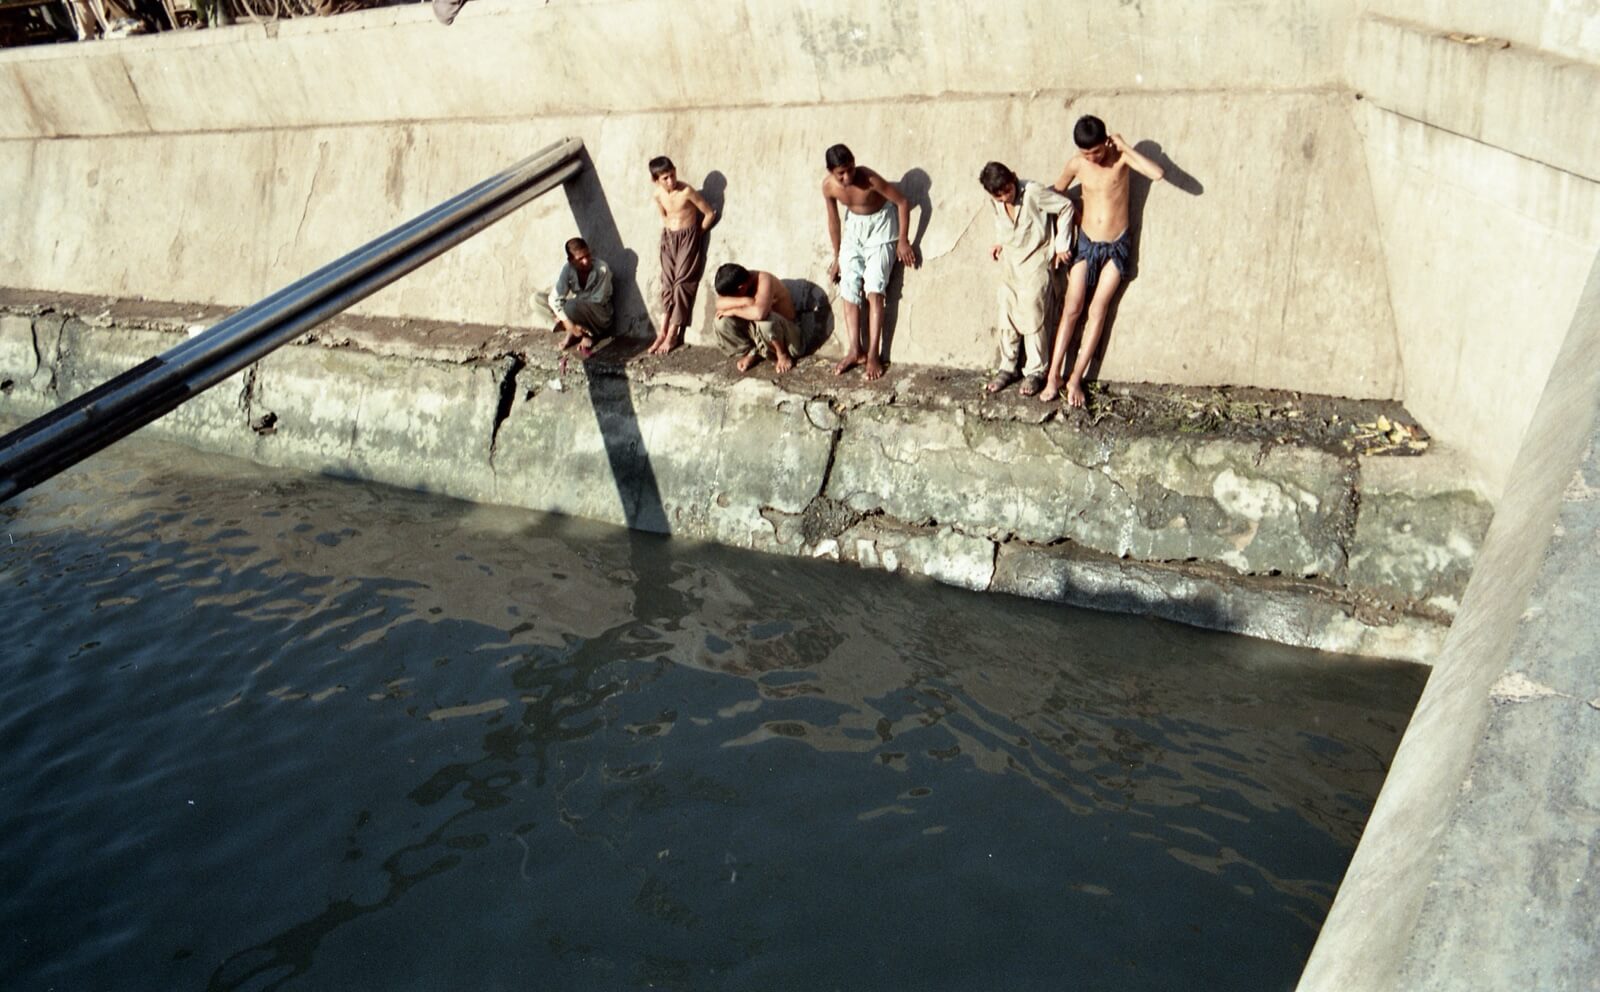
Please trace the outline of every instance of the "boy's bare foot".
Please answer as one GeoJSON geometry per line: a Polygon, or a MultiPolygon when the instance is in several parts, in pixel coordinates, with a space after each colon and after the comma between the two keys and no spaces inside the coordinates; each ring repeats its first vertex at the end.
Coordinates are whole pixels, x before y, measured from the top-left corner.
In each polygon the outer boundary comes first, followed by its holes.
{"type": "Polygon", "coordinates": [[[1019,389],[1019,393],[1025,397],[1031,397],[1036,395],[1040,392],[1044,385],[1044,376],[1036,374],[1025,377],[1019,389]]]}
{"type": "Polygon", "coordinates": [[[736,368],[741,374],[749,371],[759,360],[759,356],[755,353],[751,352],[739,360],[736,364],[736,368]]]}
{"type": "Polygon", "coordinates": [[[1041,402],[1049,403],[1054,401],[1060,396],[1061,388],[1059,381],[1053,380],[1048,380],[1043,389],[1039,392],[1038,397],[1041,402]]]}
{"type": "Polygon", "coordinates": [[[1086,408],[1086,396],[1080,382],[1074,379],[1068,381],[1067,386],[1068,406],[1078,408],[1086,408]]]}
{"type": "Polygon", "coordinates": [[[664,334],[658,334],[653,340],[647,351],[648,354],[657,355],[664,354],[666,349],[666,338],[664,334]]]}
{"type": "Polygon", "coordinates": [[[853,351],[848,354],[834,367],[834,375],[841,375],[863,362],[864,358],[859,352],[853,351]]]}
{"type": "Polygon", "coordinates": [[[665,355],[673,351],[684,344],[680,335],[673,335],[668,337],[657,354],[665,355]]]}
{"type": "Polygon", "coordinates": [[[869,381],[873,381],[881,378],[885,374],[885,369],[877,356],[871,356],[866,359],[865,375],[865,379],[869,381]]]}

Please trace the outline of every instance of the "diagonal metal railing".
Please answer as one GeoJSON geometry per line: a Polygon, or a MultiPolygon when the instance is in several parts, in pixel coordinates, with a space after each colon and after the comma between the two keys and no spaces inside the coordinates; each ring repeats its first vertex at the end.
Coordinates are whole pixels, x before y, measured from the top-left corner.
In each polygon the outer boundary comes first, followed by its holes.
{"type": "Polygon", "coordinates": [[[98,386],[0,438],[0,501],[33,487],[154,420],[472,236],[537,197],[575,177],[583,168],[581,139],[569,138],[551,145],[259,301],[232,314],[204,332],[98,386]]]}

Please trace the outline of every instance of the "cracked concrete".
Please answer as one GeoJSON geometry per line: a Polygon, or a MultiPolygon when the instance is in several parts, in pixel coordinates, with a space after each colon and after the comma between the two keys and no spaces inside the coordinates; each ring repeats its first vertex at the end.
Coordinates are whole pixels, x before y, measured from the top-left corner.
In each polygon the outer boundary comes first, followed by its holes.
{"type": "MultiPolygon", "coordinates": [[[[200,395],[151,427],[170,438],[271,464],[327,472],[777,553],[826,557],[957,585],[1143,612],[1325,648],[1424,659],[1432,655],[1470,564],[1487,507],[1454,494],[1433,510],[1448,519],[1448,555],[1425,539],[1396,543],[1383,523],[1363,527],[1357,460],[1312,446],[1185,434],[1125,424],[1108,431],[1019,400],[1009,404],[953,384],[951,370],[898,367],[880,387],[838,380],[815,358],[776,382],[765,369],[740,378],[705,348],[682,351],[668,359],[633,356],[616,344],[588,363],[557,357],[543,339],[497,327],[418,328],[366,319],[340,319],[238,374],[230,388],[200,395]]],[[[16,381],[0,409],[35,414],[179,343],[200,314],[172,305],[79,300],[49,308],[14,303],[0,310],[0,377],[16,381]],[[55,328],[58,387],[45,388],[34,340],[55,328]]],[[[1393,515],[1438,498],[1420,480],[1392,474],[1377,489],[1393,515]]]]}

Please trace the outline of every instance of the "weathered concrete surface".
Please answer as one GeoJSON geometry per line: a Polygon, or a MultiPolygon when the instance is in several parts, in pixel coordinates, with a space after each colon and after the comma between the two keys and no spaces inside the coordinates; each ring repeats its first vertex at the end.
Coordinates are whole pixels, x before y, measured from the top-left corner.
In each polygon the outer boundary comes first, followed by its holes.
{"type": "Polygon", "coordinates": [[[1348,569],[1352,584],[1399,600],[1434,600],[1430,605],[1447,614],[1455,614],[1460,594],[1466,587],[1493,513],[1475,488],[1471,468],[1463,454],[1444,449],[1432,452],[1429,460],[1369,456],[1360,459],[1360,506],[1348,569]]]}
{"type": "Polygon", "coordinates": [[[1203,560],[1224,563],[1242,572],[1342,576],[1344,561],[1340,528],[1354,517],[1349,504],[1351,466],[1324,452],[1290,448],[1264,450],[1235,442],[1158,438],[1135,439],[1111,447],[1061,424],[1030,425],[987,420],[958,411],[877,408],[856,413],[836,455],[827,495],[862,513],[882,513],[901,520],[954,524],[969,533],[1043,543],[1064,539],[1116,556],[1152,560],[1203,560]]]}
{"type": "Polygon", "coordinates": [[[1375,3],[1350,36],[1348,83],[1360,96],[1353,115],[1365,152],[1404,375],[1403,394],[1408,409],[1428,424],[1433,436],[1475,458],[1481,483],[1493,499],[1505,483],[1600,242],[1600,137],[1590,123],[1600,105],[1600,14],[1592,4],[1430,3],[1375,3]]]}
{"type": "Polygon", "coordinates": [[[1470,455],[1482,490],[1498,495],[1600,234],[1600,188],[1592,114],[1545,112],[1593,102],[1600,18],[1582,5],[1299,2],[1100,4],[1013,0],[996,5],[839,0],[802,4],[737,0],[702,10],[687,31],[672,0],[530,3],[476,0],[470,15],[443,31],[419,5],[326,19],[0,53],[0,186],[9,223],[0,229],[0,266],[11,286],[244,305],[559,135],[582,135],[593,167],[565,201],[547,197],[361,305],[364,315],[520,326],[529,320],[526,298],[557,269],[559,242],[580,232],[615,264],[622,325],[643,334],[657,317],[656,234],[642,163],[665,150],[724,210],[710,251],[825,288],[828,252],[816,205],[820,150],[841,139],[910,194],[921,269],[896,279],[892,352],[896,361],[978,367],[988,362],[994,293],[987,202],[974,178],[985,159],[999,157],[1030,177],[1050,179],[1065,161],[1071,120],[1094,111],[1168,167],[1169,182],[1132,189],[1137,271],[1121,298],[1101,370],[1107,378],[1187,384],[1226,383],[1404,400],[1438,438],[1470,455]],[[611,57],[605,73],[572,55],[594,41],[611,57]]]}
{"type": "Polygon", "coordinates": [[[1583,297],[1497,511],[1469,586],[1301,981],[1301,992],[1483,988],[1593,989],[1600,962],[1595,922],[1600,910],[1594,855],[1600,840],[1600,661],[1594,606],[1599,591],[1600,437],[1595,430],[1600,402],[1600,258],[1595,257],[1583,297]]]}
{"type": "MultiPolygon", "coordinates": [[[[721,357],[697,348],[663,359],[627,355],[619,344],[589,364],[557,359],[548,336],[484,327],[414,327],[343,317],[186,404],[150,427],[164,437],[274,465],[355,477],[777,553],[831,558],[959,585],[1115,608],[1138,598],[1146,612],[1317,647],[1425,660],[1451,612],[1488,506],[1480,500],[1440,504],[1461,518],[1433,522],[1463,547],[1468,561],[1442,560],[1425,539],[1396,545],[1387,526],[1365,526],[1356,495],[1364,473],[1381,480],[1387,470],[1292,440],[1244,441],[1125,422],[1063,417],[1033,400],[984,397],[979,374],[900,367],[875,387],[838,379],[815,357],[777,383],[766,373],[736,378],[721,357]],[[1269,581],[1279,573],[1315,581],[1269,581]],[[1140,590],[1164,589],[1165,604],[1140,590]],[[1382,565],[1346,569],[1346,560],[1382,565]]],[[[14,296],[0,331],[0,411],[33,416],[165,350],[217,314],[210,308],[78,299],[75,309],[14,296]]],[[[1381,485],[1397,508],[1436,499],[1425,456],[1381,485]]]]}
{"type": "Polygon", "coordinates": [[[1391,601],[1334,601],[1317,595],[1317,586],[1290,580],[1258,577],[1245,584],[1220,571],[1114,559],[1082,553],[1068,546],[1041,547],[1013,544],[1000,546],[991,589],[1033,598],[1162,618],[1201,627],[1230,631],[1264,639],[1334,651],[1431,663],[1444,639],[1445,625],[1402,612],[1391,601]]]}
{"type": "Polygon", "coordinates": [[[840,140],[910,193],[922,267],[896,281],[893,356],[897,361],[979,367],[989,362],[996,293],[989,202],[975,178],[987,158],[1004,159],[1030,178],[1054,179],[1070,153],[1069,127],[1079,113],[1096,112],[1170,166],[1172,182],[1133,190],[1139,273],[1123,296],[1103,374],[1124,380],[1248,384],[1363,397],[1397,396],[1400,369],[1375,217],[1353,125],[1338,87],[1354,11],[1335,0],[1106,6],[1018,0],[999,5],[736,1],[707,7],[688,27],[675,0],[537,4],[475,0],[471,14],[444,31],[420,8],[162,37],[0,53],[0,188],[10,223],[0,228],[0,265],[10,286],[245,305],[558,136],[583,136],[593,167],[568,200],[548,196],[361,305],[365,315],[526,325],[528,294],[555,274],[561,240],[580,232],[611,260],[621,280],[621,322],[638,334],[657,316],[656,218],[643,163],[665,150],[724,210],[710,252],[827,287],[828,245],[819,210],[822,150],[840,140]],[[609,57],[604,73],[572,55],[593,39],[609,57]]]}

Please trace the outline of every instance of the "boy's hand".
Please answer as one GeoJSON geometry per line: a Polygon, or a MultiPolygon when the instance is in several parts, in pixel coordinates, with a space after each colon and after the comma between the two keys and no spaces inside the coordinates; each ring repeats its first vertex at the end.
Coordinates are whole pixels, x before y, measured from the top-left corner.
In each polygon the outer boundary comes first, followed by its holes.
{"type": "Polygon", "coordinates": [[[1002,245],[997,243],[992,246],[990,251],[991,257],[993,261],[999,261],[1002,254],[1002,245]]]}
{"type": "Polygon", "coordinates": [[[915,253],[908,241],[902,238],[898,243],[896,251],[898,259],[903,265],[914,268],[917,267],[917,261],[915,253]]]}
{"type": "Polygon", "coordinates": [[[1070,249],[1060,252],[1054,254],[1052,261],[1052,267],[1056,268],[1069,266],[1072,259],[1073,251],[1070,249]]]}
{"type": "Polygon", "coordinates": [[[841,277],[840,272],[840,265],[836,256],[831,263],[828,270],[828,276],[831,282],[839,282],[841,277]]]}
{"type": "Polygon", "coordinates": [[[1121,135],[1115,133],[1109,136],[1114,148],[1119,152],[1124,152],[1128,149],[1125,141],[1121,135]]]}

